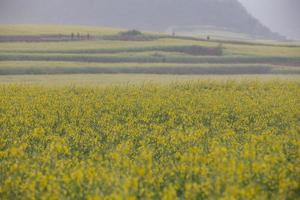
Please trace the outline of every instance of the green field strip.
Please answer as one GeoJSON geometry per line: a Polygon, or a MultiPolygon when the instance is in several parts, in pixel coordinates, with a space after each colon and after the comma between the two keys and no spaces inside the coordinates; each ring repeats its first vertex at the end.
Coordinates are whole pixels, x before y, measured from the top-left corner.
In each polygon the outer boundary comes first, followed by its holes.
{"type": "Polygon", "coordinates": [[[95,74],[99,73],[104,74],[127,73],[135,74],[300,74],[300,68],[296,67],[291,67],[277,66],[262,64],[185,64],[163,63],[92,63],[60,62],[31,62],[25,61],[24,63],[20,62],[11,62],[0,62],[0,75],[32,74],[95,74]]]}
{"type": "Polygon", "coordinates": [[[164,56],[154,56],[132,55],[128,56],[112,55],[93,55],[71,54],[10,54],[0,54],[0,61],[62,61],[85,62],[100,62],[104,63],[117,62],[127,62],[150,63],[223,63],[221,64],[228,63],[273,63],[291,65],[289,64],[296,65],[300,63],[300,57],[272,57],[262,56],[260,57],[248,56],[200,56],[178,55],[174,56],[170,55],[164,56]]]}
{"type": "Polygon", "coordinates": [[[225,67],[234,66],[246,67],[261,66],[273,66],[275,65],[267,64],[226,64],[204,63],[197,64],[181,63],[100,63],[94,62],[96,63],[90,62],[74,62],[46,61],[1,61],[0,63],[0,67],[16,67],[20,68],[25,67],[54,67],[52,66],[59,67],[80,67],[84,66],[89,67],[133,67],[131,66],[140,67],[220,67],[227,66],[225,67]]]}

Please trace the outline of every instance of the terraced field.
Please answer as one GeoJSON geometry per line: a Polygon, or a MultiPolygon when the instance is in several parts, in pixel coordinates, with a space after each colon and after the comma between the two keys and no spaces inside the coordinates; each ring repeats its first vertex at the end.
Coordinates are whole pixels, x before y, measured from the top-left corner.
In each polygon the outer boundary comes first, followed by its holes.
{"type": "Polygon", "coordinates": [[[69,26],[24,26],[0,26],[1,36],[9,37],[10,36],[36,36],[43,37],[48,34],[53,36],[76,34],[86,35],[88,34],[90,38],[75,39],[70,41],[37,41],[27,42],[23,41],[11,42],[2,41],[0,44],[0,75],[29,74],[72,74],[103,73],[182,74],[299,74],[300,58],[300,46],[291,44],[270,43],[232,41],[210,40],[205,40],[200,38],[186,37],[181,36],[175,37],[169,36],[165,34],[147,33],[144,34],[145,40],[135,40],[135,35],[128,40],[120,39],[117,35],[123,30],[104,28],[96,28],[69,26]],[[149,39],[148,35],[156,36],[149,39]]]}

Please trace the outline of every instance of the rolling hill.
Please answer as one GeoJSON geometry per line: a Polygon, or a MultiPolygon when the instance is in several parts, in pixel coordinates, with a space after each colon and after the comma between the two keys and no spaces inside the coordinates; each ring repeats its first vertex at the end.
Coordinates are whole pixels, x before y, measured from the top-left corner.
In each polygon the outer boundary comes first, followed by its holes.
{"type": "Polygon", "coordinates": [[[96,25],[116,27],[154,31],[165,31],[173,27],[181,27],[208,26],[229,31],[241,33],[245,33],[252,36],[262,38],[280,38],[277,34],[273,33],[248,13],[244,7],[236,0],[136,0],[125,0],[121,1],[117,0],[90,0],[86,1],[78,0],[67,0],[63,1],[57,0],[50,1],[30,0],[22,2],[14,0],[3,0],[1,4],[0,23],[28,23],[67,24],[77,24],[96,25]]]}

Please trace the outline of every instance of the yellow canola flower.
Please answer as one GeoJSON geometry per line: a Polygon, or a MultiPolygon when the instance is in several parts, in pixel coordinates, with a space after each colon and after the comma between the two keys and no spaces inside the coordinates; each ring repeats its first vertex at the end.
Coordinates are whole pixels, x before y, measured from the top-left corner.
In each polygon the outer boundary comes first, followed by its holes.
{"type": "Polygon", "coordinates": [[[50,88],[34,86],[0,86],[0,199],[157,199],[299,199],[300,161],[300,128],[299,124],[300,102],[300,85],[298,81],[226,82],[201,81],[197,83],[176,83],[166,86],[159,85],[92,87],[69,87],[50,88]]]}

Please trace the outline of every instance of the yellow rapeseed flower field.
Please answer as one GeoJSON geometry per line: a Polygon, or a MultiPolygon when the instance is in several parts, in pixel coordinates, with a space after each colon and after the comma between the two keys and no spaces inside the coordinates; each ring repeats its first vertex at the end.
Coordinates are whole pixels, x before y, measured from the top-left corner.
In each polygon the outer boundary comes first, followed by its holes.
{"type": "Polygon", "coordinates": [[[222,82],[202,81],[204,82],[163,85],[148,84],[144,85],[97,87],[52,87],[9,85],[0,85],[0,199],[173,199],[300,199],[300,85],[298,81],[236,82],[232,81],[222,82]]]}

